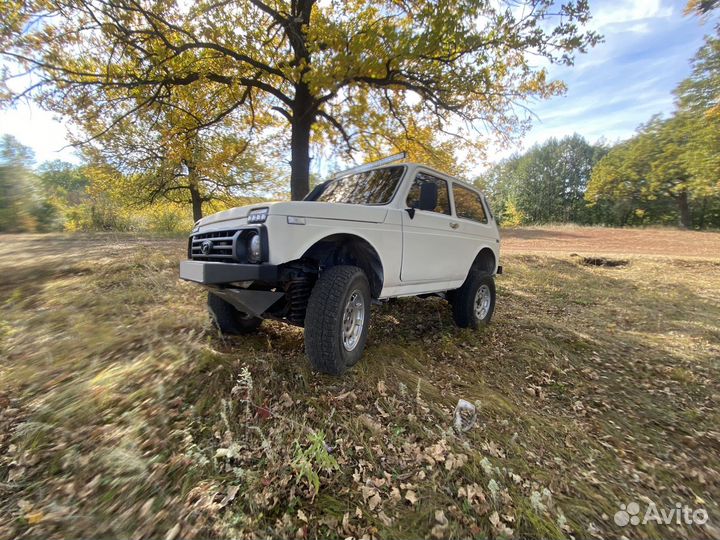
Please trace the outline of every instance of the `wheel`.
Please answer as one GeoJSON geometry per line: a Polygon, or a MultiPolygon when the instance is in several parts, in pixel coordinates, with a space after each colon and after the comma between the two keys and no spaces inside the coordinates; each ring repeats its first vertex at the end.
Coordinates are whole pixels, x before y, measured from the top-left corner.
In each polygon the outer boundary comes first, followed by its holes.
{"type": "Polygon", "coordinates": [[[262,322],[261,318],[249,316],[237,310],[234,306],[213,293],[209,292],[207,301],[209,313],[222,334],[234,335],[247,334],[256,330],[262,322]]]}
{"type": "Polygon", "coordinates": [[[475,328],[489,324],[494,311],[496,296],[496,290],[493,276],[476,271],[471,271],[463,285],[450,296],[454,321],[461,328],[475,328]]]}
{"type": "Polygon", "coordinates": [[[336,266],[323,271],[311,292],[305,318],[305,350],[313,368],[321,372],[336,375],[342,374],[347,368],[357,363],[363,352],[368,333],[371,299],[368,279],[360,268],[353,266],[336,266]]]}

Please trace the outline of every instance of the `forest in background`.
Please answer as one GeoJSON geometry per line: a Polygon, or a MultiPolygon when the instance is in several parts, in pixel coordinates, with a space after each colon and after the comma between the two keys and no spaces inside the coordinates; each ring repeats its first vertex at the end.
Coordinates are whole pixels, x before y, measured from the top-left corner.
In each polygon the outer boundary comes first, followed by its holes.
{"type": "MultiPolygon", "coordinates": [[[[386,63],[386,78],[377,78],[377,68],[344,55],[342,68],[356,75],[333,82],[335,64],[321,64],[298,75],[297,68],[312,58],[297,58],[304,50],[288,36],[290,56],[275,57],[271,50],[259,50],[263,62],[201,40],[188,29],[177,30],[168,15],[142,11],[137,22],[121,20],[99,27],[92,39],[99,58],[80,60],[78,51],[67,51],[62,37],[74,33],[77,45],[86,43],[75,18],[59,23],[65,35],[41,27],[36,36],[31,30],[34,17],[44,17],[45,3],[8,3],[7,21],[0,34],[0,49],[41,79],[20,93],[11,91],[8,82],[19,75],[5,71],[0,101],[7,105],[28,97],[67,119],[72,141],[80,150],[81,165],[60,162],[36,163],[30,150],[8,135],[0,137],[0,232],[32,232],[94,230],[186,232],[201,215],[254,201],[294,198],[320,179],[310,172],[309,161],[297,160],[298,144],[316,156],[340,156],[368,161],[404,149],[414,159],[467,179],[485,190],[503,226],[550,223],[571,223],[614,226],[674,225],[698,229],[720,227],[720,27],[716,27],[692,61],[692,74],[675,89],[676,109],[670,117],[654,116],[626,141],[590,143],[577,134],[547,141],[493,165],[478,176],[479,161],[487,142],[443,130],[450,119],[487,122],[501,133],[523,133],[530,121],[516,116],[513,95],[549,97],[563,92],[562,82],[547,81],[545,70],[533,71],[517,57],[518,65],[490,62],[495,78],[483,92],[502,92],[498,102],[487,102],[487,94],[473,90],[466,84],[483,81],[488,72],[458,72],[453,60],[441,56],[444,47],[464,47],[463,56],[480,55],[478,46],[487,36],[462,33],[439,40],[433,23],[462,27],[465,15],[427,13],[412,22],[431,39],[435,56],[430,57],[411,31],[389,54],[404,56],[408,66],[426,60],[422,74],[387,68],[396,56],[386,63]],[[206,61],[208,70],[227,57],[243,64],[258,64],[256,79],[238,74],[239,88],[212,73],[196,78],[192,70],[206,61]],[[298,126],[295,117],[298,96],[307,91],[305,77],[315,86],[331,88],[325,96],[310,98],[312,126],[298,126]],[[117,42],[138,48],[141,54],[115,58],[117,42]],[[524,73],[522,82],[502,78],[508,68],[524,73]],[[168,57],[143,57],[150,42],[168,57]],[[144,69],[150,58],[163,70],[160,78],[144,69]],[[294,133],[308,128],[312,137],[299,143],[294,133]],[[290,121],[290,142],[277,115],[290,121]],[[169,61],[178,73],[190,73],[183,78],[167,72],[169,61]],[[213,55],[182,56],[196,49],[213,55]],[[458,161],[458,149],[473,158],[458,161]],[[105,39],[105,51],[97,44],[98,35],[105,39]],[[117,60],[117,67],[97,59],[117,60]],[[425,86],[410,82],[421,76],[425,86]],[[148,94],[155,84],[159,93],[148,94]]],[[[557,55],[556,49],[582,52],[603,37],[563,26],[553,41],[539,41],[530,28],[549,15],[541,11],[508,27],[506,39],[515,52],[538,50],[552,62],[569,63],[569,54],[557,55]]],[[[351,44],[380,55],[377,42],[357,44],[358,34],[340,26],[303,33],[307,47],[316,38],[323,47],[351,44]]],[[[564,14],[583,24],[590,14],[581,2],[564,14]]],[[[349,12],[359,24],[377,25],[376,13],[349,12]]],[[[717,3],[689,2],[688,11],[707,15],[717,3]]],[[[77,17],[96,17],[93,3],[80,2],[77,17]]],[[[223,14],[201,5],[197,16],[217,17],[223,14]]],[[[277,26],[280,13],[270,13],[269,28],[277,26]]],[[[513,12],[496,12],[498,26],[513,12]]],[[[120,13],[134,8],[121,2],[113,7],[120,13]]],[[[401,32],[403,25],[383,31],[401,32]]]]}
{"type": "Polygon", "coordinates": [[[675,88],[676,109],[667,119],[657,115],[639,127],[633,137],[613,145],[602,143],[591,144],[577,134],[560,139],[552,139],[534,146],[522,155],[515,155],[499,163],[486,172],[476,183],[486,190],[502,223],[507,226],[543,223],[574,223],[592,225],[626,226],[671,225],[699,229],[720,227],[720,38],[716,27],[714,35],[707,36],[704,45],[693,58],[691,75],[675,88]]]}

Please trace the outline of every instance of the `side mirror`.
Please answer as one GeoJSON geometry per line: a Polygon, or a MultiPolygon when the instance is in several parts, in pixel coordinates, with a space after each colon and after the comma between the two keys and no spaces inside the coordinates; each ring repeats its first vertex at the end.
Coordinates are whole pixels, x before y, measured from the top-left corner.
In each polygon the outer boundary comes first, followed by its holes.
{"type": "Polygon", "coordinates": [[[438,200],[438,187],[436,183],[432,182],[423,182],[420,187],[420,195],[418,203],[416,205],[416,209],[420,210],[431,211],[436,208],[438,200]]]}

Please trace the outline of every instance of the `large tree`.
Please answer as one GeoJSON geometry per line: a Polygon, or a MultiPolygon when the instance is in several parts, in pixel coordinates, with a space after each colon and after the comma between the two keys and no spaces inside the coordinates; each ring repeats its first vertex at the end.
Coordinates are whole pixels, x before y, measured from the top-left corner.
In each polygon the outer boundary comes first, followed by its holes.
{"type": "Polygon", "coordinates": [[[716,206],[720,197],[720,26],[716,26],[713,34],[706,36],[704,44],[692,59],[692,73],[675,90],[677,101],[678,114],[686,118],[686,128],[690,135],[683,153],[684,164],[692,179],[691,187],[702,209],[700,223],[701,227],[705,222],[705,210],[711,202],[716,206]]]}
{"type": "Polygon", "coordinates": [[[682,111],[692,112],[705,117],[709,120],[720,120],[720,26],[717,26],[713,35],[706,35],[704,44],[697,52],[691,61],[692,69],[690,76],[681,82],[674,91],[676,96],[678,109],[682,111]]]}
{"type": "MultiPolygon", "coordinates": [[[[656,202],[671,201],[675,207],[679,225],[685,228],[691,227],[693,223],[691,207],[693,202],[717,194],[717,177],[693,174],[690,152],[696,151],[701,142],[698,137],[705,136],[704,119],[695,117],[688,113],[679,112],[666,120],[658,116],[640,128],[636,136],[612,149],[607,156],[600,161],[593,171],[586,197],[593,204],[605,199],[616,202],[626,201],[632,204],[636,210],[644,211],[648,203],[657,206],[656,202]]],[[[718,154],[711,154],[708,159],[715,162],[719,159],[718,154]]]]}
{"type": "Polygon", "coordinates": [[[98,134],[84,142],[79,134],[73,138],[83,146],[84,154],[92,165],[112,169],[117,174],[99,175],[110,183],[103,188],[131,205],[152,205],[162,201],[191,206],[194,221],[203,217],[203,205],[217,203],[226,205],[249,196],[258,196],[274,189],[278,175],[273,147],[261,134],[253,135],[247,126],[247,119],[227,115],[218,121],[206,122],[217,108],[211,100],[188,94],[188,88],[182,88],[173,93],[172,102],[155,102],[148,109],[148,114],[116,119],[108,115],[103,103],[90,104],[76,117],[84,131],[98,134]],[[258,156],[262,149],[263,157],[258,156]]]}
{"type": "Polygon", "coordinates": [[[646,198],[647,188],[647,174],[649,170],[649,164],[640,151],[636,138],[616,144],[594,167],[585,194],[585,198],[592,209],[605,205],[610,209],[605,218],[605,222],[623,226],[635,223],[641,223],[646,216],[647,210],[646,198]]]}
{"type": "Polygon", "coordinates": [[[0,52],[33,73],[28,85],[7,97],[32,96],[45,106],[71,116],[91,102],[111,98],[118,118],[140,115],[155,102],[172,103],[177,88],[193,87],[199,100],[210,93],[219,109],[207,119],[208,123],[236,111],[272,111],[289,125],[292,198],[302,198],[308,191],[312,133],[328,136],[331,143],[351,149],[376,132],[364,130],[369,108],[391,118],[385,133],[402,131],[412,118],[418,133],[431,129],[469,145],[477,143],[477,133],[487,128],[504,137],[526,126],[527,116],[516,105],[529,97],[545,97],[562,91],[562,84],[550,81],[540,61],[571,64],[574,53],[598,42],[598,35],[582,28],[589,18],[588,0],[570,0],[560,5],[550,0],[491,2],[480,0],[388,0],[377,2],[358,0],[271,0],[178,2],[171,0],[11,0],[2,3],[0,52]]]}
{"type": "Polygon", "coordinates": [[[675,91],[677,108],[671,117],[664,119],[656,117],[640,128],[636,136],[612,149],[608,156],[600,162],[594,171],[587,195],[588,201],[595,202],[605,199],[616,201],[626,200],[639,207],[655,201],[670,201],[675,205],[679,224],[683,227],[691,227],[693,223],[693,205],[700,207],[696,221],[699,226],[705,226],[705,211],[710,203],[712,207],[720,193],[720,96],[717,89],[720,82],[720,36],[707,36],[703,46],[693,58],[691,75],[679,84],[675,91]]]}

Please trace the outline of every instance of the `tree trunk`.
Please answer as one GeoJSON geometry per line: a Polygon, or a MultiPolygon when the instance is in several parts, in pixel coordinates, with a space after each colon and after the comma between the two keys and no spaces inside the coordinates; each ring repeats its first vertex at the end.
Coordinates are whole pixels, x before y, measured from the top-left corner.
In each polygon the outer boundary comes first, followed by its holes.
{"type": "Polygon", "coordinates": [[[291,124],[291,200],[302,200],[309,191],[310,149],[310,136],[315,114],[313,110],[311,95],[306,84],[300,83],[296,88],[293,110],[293,118],[291,124]]]}
{"type": "Polygon", "coordinates": [[[687,191],[681,191],[677,197],[677,201],[680,217],[679,215],[680,226],[684,228],[690,228],[692,224],[689,204],[688,199],[688,195],[687,191]]]}
{"type": "Polygon", "coordinates": [[[707,197],[704,197],[703,200],[699,221],[699,227],[700,229],[704,229],[705,223],[705,218],[707,207],[707,201],[708,201],[707,197]]]}
{"type": "Polygon", "coordinates": [[[202,206],[202,199],[198,190],[195,186],[190,186],[190,191],[192,204],[193,214],[193,220],[197,221],[203,217],[202,206]]]}
{"type": "Polygon", "coordinates": [[[188,165],[188,178],[193,214],[193,219],[195,222],[203,217],[202,206],[203,199],[200,192],[196,174],[195,168],[188,165]]]}

